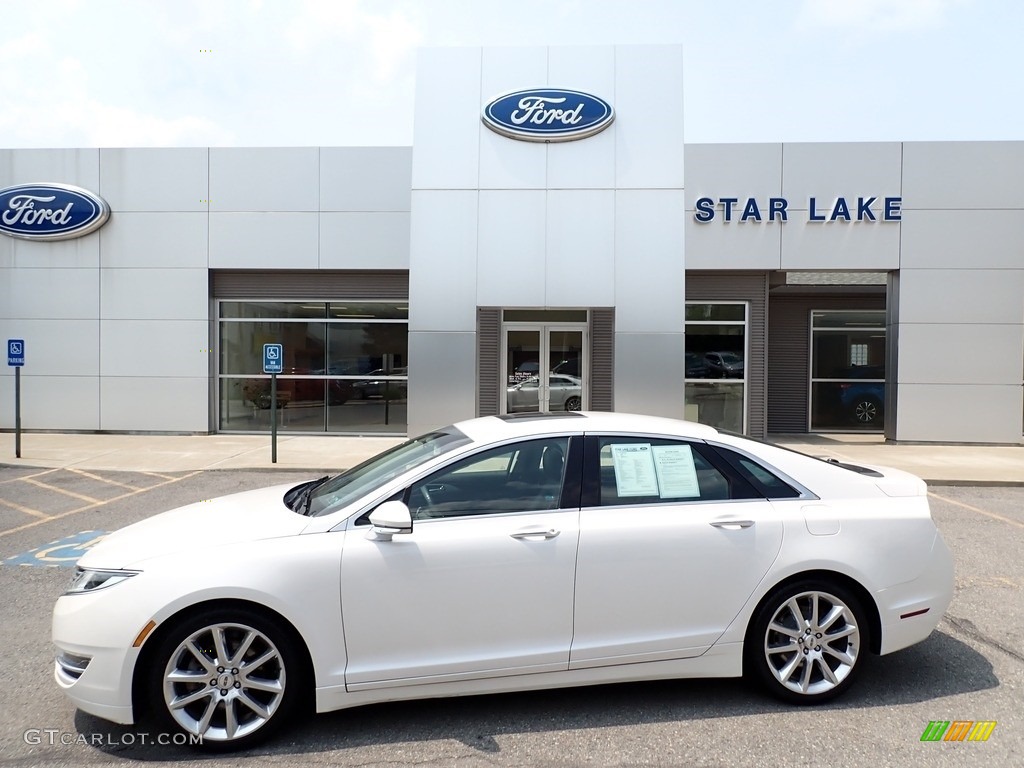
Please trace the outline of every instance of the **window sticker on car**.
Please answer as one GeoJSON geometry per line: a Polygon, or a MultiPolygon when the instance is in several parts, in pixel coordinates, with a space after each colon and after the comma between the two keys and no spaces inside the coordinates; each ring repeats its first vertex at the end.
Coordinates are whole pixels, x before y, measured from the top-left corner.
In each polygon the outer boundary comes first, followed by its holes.
{"type": "Polygon", "coordinates": [[[653,454],[649,443],[632,443],[628,444],[611,444],[611,450],[618,497],[651,496],[659,494],[658,483],[653,454]]]}
{"type": "Polygon", "coordinates": [[[689,445],[659,445],[652,448],[659,489],[660,498],[693,498],[701,496],[692,450],[689,445]]]}

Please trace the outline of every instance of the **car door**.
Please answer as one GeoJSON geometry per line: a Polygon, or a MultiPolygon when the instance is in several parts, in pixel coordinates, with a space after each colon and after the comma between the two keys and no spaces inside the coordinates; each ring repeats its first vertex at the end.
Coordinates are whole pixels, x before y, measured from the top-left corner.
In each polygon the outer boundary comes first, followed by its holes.
{"type": "Polygon", "coordinates": [[[749,483],[735,473],[706,445],[698,442],[639,436],[588,436],[577,571],[574,636],[569,668],[691,657],[705,652],[726,629],[769,568],[781,547],[783,528],[769,504],[749,483]]]}
{"type": "Polygon", "coordinates": [[[538,377],[533,377],[508,388],[507,395],[508,412],[537,411],[539,402],[539,381],[538,377]]]}
{"type": "Polygon", "coordinates": [[[582,437],[572,441],[565,436],[521,441],[492,448],[461,459],[413,483],[402,493],[413,518],[412,532],[387,541],[376,538],[365,525],[354,524],[347,532],[342,558],[342,609],[347,657],[346,686],[353,690],[562,670],[568,667],[578,530],[582,437]]]}

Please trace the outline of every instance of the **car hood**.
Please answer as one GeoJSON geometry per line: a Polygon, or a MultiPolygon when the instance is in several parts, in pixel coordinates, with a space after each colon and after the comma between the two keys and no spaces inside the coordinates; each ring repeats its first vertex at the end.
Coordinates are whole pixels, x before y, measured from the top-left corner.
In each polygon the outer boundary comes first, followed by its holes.
{"type": "Polygon", "coordinates": [[[297,535],[309,524],[308,518],[293,512],[283,502],[283,495],[295,482],[236,494],[196,503],[159,514],[128,526],[104,537],[77,562],[80,567],[111,569],[129,568],[151,558],[187,551],[201,552],[207,548],[263,539],[297,535]]]}

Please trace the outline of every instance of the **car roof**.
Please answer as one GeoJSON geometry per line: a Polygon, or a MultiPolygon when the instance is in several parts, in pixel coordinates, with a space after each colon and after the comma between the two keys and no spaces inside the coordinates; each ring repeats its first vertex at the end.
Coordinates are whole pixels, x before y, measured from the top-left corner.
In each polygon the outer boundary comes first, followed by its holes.
{"type": "Polygon", "coordinates": [[[481,417],[460,422],[453,425],[476,442],[492,442],[533,435],[597,432],[619,433],[628,432],[702,439],[712,439],[719,435],[718,430],[706,425],[669,418],[635,414],[587,411],[557,413],[527,413],[481,417]]]}

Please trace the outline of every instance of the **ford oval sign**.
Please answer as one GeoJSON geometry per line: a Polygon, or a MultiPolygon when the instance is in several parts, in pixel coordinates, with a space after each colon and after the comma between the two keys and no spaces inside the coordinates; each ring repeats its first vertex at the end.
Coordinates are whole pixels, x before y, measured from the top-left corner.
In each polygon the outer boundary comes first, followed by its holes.
{"type": "Polygon", "coordinates": [[[0,189],[0,232],[14,237],[38,240],[57,240],[79,237],[95,231],[107,221],[110,213],[109,207],[103,199],[84,189],[64,184],[39,183],[13,186],[0,189]]]}
{"type": "Polygon", "coordinates": [[[482,120],[490,129],[509,138],[539,142],[571,141],[589,137],[605,129],[614,119],[613,107],[601,98],[579,91],[546,88],[519,91],[498,97],[486,105],[483,111],[482,120]]]}

